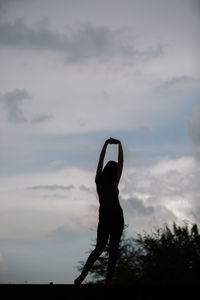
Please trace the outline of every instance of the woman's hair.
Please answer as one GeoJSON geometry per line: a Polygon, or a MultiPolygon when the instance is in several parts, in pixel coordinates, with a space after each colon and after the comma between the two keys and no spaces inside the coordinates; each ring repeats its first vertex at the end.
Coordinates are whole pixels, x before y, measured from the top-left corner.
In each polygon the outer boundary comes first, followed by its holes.
{"type": "Polygon", "coordinates": [[[108,186],[113,187],[116,181],[117,177],[117,164],[118,166],[117,162],[113,161],[109,161],[105,166],[102,172],[101,180],[103,185],[110,185],[108,186]]]}

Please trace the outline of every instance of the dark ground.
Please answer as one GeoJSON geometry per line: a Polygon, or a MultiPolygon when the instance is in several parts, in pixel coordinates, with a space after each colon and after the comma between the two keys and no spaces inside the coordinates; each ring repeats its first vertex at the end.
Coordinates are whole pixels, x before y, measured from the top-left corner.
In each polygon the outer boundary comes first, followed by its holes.
{"type": "Polygon", "coordinates": [[[169,300],[174,299],[179,300],[186,299],[190,300],[199,298],[200,285],[194,284],[183,284],[156,286],[158,285],[136,285],[128,286],[112,285],[108,286],[102,285],[89,285],[85,284],[77,287],[77,286],[68,284],[64,285],[54,284],[45,285],[25,284],[7,284],[3,285],[0,285],[0,291],[2,296],[11,299],[15,298],[18,299],[34,299],[41,299],[39,298],[47,299],[51,297],[54,299],[65,299],[69,300],[84,299],[91,299],[95,300],[100,299],[104,300],[109,299],[119,299],[124,300],[128,299],[139,300],[152,300],[150,299],[161,300],[167,299],[169,300]]]}

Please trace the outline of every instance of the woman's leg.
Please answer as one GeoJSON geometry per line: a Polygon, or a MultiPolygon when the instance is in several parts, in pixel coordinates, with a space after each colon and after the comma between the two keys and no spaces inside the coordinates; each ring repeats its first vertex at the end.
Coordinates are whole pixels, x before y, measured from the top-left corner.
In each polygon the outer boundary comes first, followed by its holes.
{"type": "Polygon", "coordinates": [[[106,282],[110,282],[112,279],[113,274],[115,269],[118,253],[118,249],[121,236],[123,231],[124,225],[123,219],[120,218],[118,223],[114,224],[113,224],[110,235],[109,248],[109,256],[107,272],[106,278],[106,282]]]}
{"type": "Polygon", "coordinates": [[[75,284],[82,284],[80,283],[84,280],[88,273],[91,268],[95,262],[104,250],[108,240],[109,234],[109,228],[106,223],[106,222],[100,220],[98,225],[97,232],[97,240],[95,249],[92,251],[87,260],[86,263],[83,268],[81,275],[75,280],[75,284]]]}
{"type": "Polygon", "coordinates": [[[85,265],[82,272],[83,272],[86,274],[87,274],[95,262],[102,253],[104,250],[108,241],[109,235],[109,230],[108,226],[106,226],[105,222],[101,222],[101,220],[98,225],[97,234],[97,240],[95,249],[91,252],[85,265]]]}

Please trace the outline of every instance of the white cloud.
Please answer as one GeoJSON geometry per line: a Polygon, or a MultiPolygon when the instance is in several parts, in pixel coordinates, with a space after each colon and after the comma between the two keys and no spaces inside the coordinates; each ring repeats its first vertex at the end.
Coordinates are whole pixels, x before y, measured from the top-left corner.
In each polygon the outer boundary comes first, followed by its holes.
{"type": "MultiPolygon", "coordinates": [[[[123,198],[130,203],[130,199],[137,199],[134,207],[131,208],[136,211],[131,221],[136,227],[139,224],[146,227],[155,225],[155,224],[159,225],[165,222],[176,220],[187,220],[191,222],[199,222],[199,202],[198,202],[200,190],[198,185],[197,178],[199,177],[200,167],[199,163],[192,157],[182,157],[178,159],[167,159],[161,162],[146,168],[137,168],[127,171],[124,177],[124,181],[122,187],[122,197],[123,198]],[[142,211],[144,211],[143,216],[140,216],[142,211]],[[145,217],[145,212],[148,213],[145,217]]],[[[127,218],[131,219],[131,212],[129,216],[129,213],[127,218]]]]}
{"type": "Polygon", "coordinates": [[[63,226],[66,230],[71,231],[95,226],[97,221],[97,206],[98,202],[94,193],[86,191],[94,188],[94,180],[91,180],[91,173],[74,168],[67,168],[56,172],[28,174],[1,178],[2,187],[0,192],[1,196],[0,204],[1,208],[0,235],[1,238],[35,239],[44,237],[49,232],[63,226]],[[95,208],[96,206],[96,215],[94,216],[95,208]],[[80,186],[84,187],[84,192],[80,186]],[[88,214],[90,210],[92,213],[88,214]]]}
{"type": "MultiPolygon", "coordinates": [[[[98,217],[98,201],[94,179],[94,172],[83,171],[79,169],[71,168],[66,168],[59,171],[44,174],[40,173],[22,175],[14,177],[5,178],[1,178],[1,210],[0,233],[1,237],[15,237],[28,239],[43,237],[57,228],[63,228],[66,230],[76,231],[82,228],[96,228],[98,217]]],[[[197,181],[200,171],[200,165],[191,157],[183,157],[178,159],[169,159],[151,166],[142,168],[138,167],[125,170],[120,185],[120,197],[122,206],[124,210],[126,224],[130,224],[130,229],[139,231],[157,226],[167,222],[187,220],[193,222],[200,222],[200,207],[198,202],[200,191],[197,181]]]]}

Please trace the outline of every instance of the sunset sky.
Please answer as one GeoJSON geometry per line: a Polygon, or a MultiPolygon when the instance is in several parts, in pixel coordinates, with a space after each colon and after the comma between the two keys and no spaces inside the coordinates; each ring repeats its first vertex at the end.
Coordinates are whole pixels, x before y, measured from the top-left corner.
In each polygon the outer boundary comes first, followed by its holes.
{"type": "MultiPolygon", "coordinates": [[[[86,259],[91,242],[95,239],[98,219],[98,201],[94,180],[99,154],[104,141],[110,137],[120,139],[124,148],[124,172],[119,186],[121,203],[130,237],[166,223],[179,222],[200,223],[200,74],[199,70],[200,36],[200,4],[198,0],[34,0],[0,0],[0,283],[22,283],[26,281],[33,283],[72,283],[77,274],[78,261],[86,259]]],[[[117,159],[117,145],[109,145],[106,160],[117,159]]]]}

